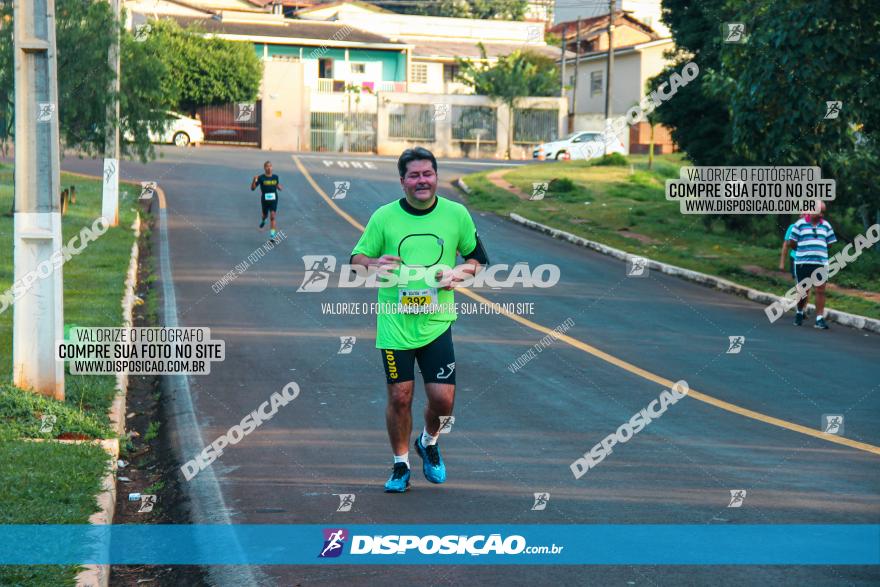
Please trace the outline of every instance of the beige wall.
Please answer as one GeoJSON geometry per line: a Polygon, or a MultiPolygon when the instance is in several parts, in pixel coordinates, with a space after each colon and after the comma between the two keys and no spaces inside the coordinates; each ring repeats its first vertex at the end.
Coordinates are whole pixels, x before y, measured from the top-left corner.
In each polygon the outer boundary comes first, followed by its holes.
{"type": "MultiPolygon", "coordinates": [[[[661,71],[669,61],[662,55],[673,46],[669,40],[662,43],[622,54],[615,53],[612,83],[612,115],[622,114],[640,101],[645,94],[646,81],[661,71]]],[[[589,60],[581,60],[578,81],[578,95],[573,110],[576,115],[604,115],[606,59],[602,57],[589,60]],[[595,96],[590,96],[590,74],[594,71],[601,71],[603,78],[602,92],[595,96]]],[[[567,76],[574,71],[574,63],[570,62],[566,64],[567,76]]],[[[573,92],[569,91],[570,100],[573,92]]]]}
{"type": "Polygon", "coordinates": [[[267,150],[299,150],[308,148],[310,100],[310,94],[303,89],[303,68],[301,63],[286,61],[263,60],[264,71],[260,94],[262,101],[262,127],[261,148],[267,150]]]}
{"type": "Polygon", "coordinates": [[[641,91],[645,92],[646,85],[648,80],[656,75],[667,66],[670,61],[664,57],[664,52],[669,50],[670,45],[665,44],[663,45],[647,48],[642,51],[641,80],[641,91]]]}
{"type": "MultiPolygon", "coordinates": [[[[577,99],[574,103],[574,114],[600,114],[604,116],[605,104],[606,71],[607,67],[605,59],[596,59],[589,61],[581,61],[577,83],[577,99]],[[600,72],[602,77],[602,88],[598,94],[591,95],[590,88],[591,72],[600,72]]],[[[612,82],[612,113],[623,113],[641,98],[640,85],[641,77],[641,68],[640,57],[638,53],[630,53],[623,55],[615,55],[612,82]]],[[[573,95],[573,89],[568,95],[573,95]]]]}

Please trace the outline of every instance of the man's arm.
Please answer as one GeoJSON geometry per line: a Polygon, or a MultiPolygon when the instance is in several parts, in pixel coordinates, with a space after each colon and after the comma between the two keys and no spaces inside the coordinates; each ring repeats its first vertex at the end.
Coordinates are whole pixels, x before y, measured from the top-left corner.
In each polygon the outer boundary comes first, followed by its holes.
{"type": "Polygon", "coordinates": [[[786,240],[783,241],[781,253],[779,263],[779,271],[785,271],[784,264],[785,258],[787,254],[790,247],[790,241],[786,240]]]}
{"type": "Polygon", "coordinates": [[[251,187],[251,191],[254,191],[256,188],[258,181],[258,176],[254,176],[252,180],[251,187]]]}

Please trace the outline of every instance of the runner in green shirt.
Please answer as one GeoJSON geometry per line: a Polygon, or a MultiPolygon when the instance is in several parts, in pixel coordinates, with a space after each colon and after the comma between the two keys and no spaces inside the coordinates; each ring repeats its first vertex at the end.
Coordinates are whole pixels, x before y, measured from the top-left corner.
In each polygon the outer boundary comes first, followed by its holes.
{"type": "Polygon", "coordinates": [[[451,329],[456,317],[453,288],[489,261],[469,213],[463,205],[435,195],[437,184],[437,162],[431,151],[420,147],[403,151],[397,163],[405,197],[380,207],[371,217],[364,232],[352,253],[351,264],[377,268],[392,285],[378,290],[377,341],[385,370],[388,393],[386,422],[394,458],[392,474],[384,486],[387,492],[405,492],[409,486],[410,472],[408,445],[412,427],[411,407],[414,387],[414,362],[418,361],[425,385],[428,402],[423,433],[413,443],[423,460],[423,471],[429,482],[444,483],[446,471],[437,443],[442,423],[452,414],[455,390],[455,361],[451,329]],[[456,267],[457,252],[466,262],[456,267]]]}

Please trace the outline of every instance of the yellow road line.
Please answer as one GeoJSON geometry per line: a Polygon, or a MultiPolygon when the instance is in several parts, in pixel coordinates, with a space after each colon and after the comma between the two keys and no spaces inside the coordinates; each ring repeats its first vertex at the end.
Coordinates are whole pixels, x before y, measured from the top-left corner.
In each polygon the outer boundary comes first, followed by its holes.
{"type": "MultiPolygon", "coordinates": [[[[668,388],[672,387],[675,382],[653,373],[607,353],[593,346],[512,313],[481,295],[465,288],[455,290],[476,301],[493,306],[501,314],[514,321],[535,331],[550,334],[573,347],[633,374],[668,388]]],[[[722,400],[690,388],[689,397],[729,412],[768,424],[837,444],[880,455],[880,447],[824,432],[757,412],[722,400]]],[[[294,161],[307,180],[317,192],[334,210],[354,227],[362,232],[364,227],[336,205],[314,180],[297,157],[293,156],[294,161]]]]}

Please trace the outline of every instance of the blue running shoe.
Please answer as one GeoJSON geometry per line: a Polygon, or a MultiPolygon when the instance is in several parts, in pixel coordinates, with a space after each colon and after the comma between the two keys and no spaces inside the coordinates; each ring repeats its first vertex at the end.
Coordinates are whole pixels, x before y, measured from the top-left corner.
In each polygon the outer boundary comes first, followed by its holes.
{"type": "Polygon", "coordinates": [[[446,470],[437,444],[425,447],[421,443],[421,435],[419,435],[415,442],[415,447],[419,455],[423,460],[423,471],[427,480],[436,484],[444,483],[446,479],[446,470]]]}
{"type": "Polygon", "coordinates": [[[816,324],[815,322],[814,328],[827,330],[829,327],[825,321],[823,317],[820,317],[816,319],[816,324]]]}
{"type": "Polygon", "coordinates": [[[396,492],[401,493],[406,492],[410,485],[409,481],[410,477],[410,469],[405,463],[401,462],[402,463],[395,463],[393,469],[392,474],[384,486],[385,492],[396,492]]]}
{"type": "Polygon", "coordinates": [[[267,219],[263,218],[260,223],[259,226],[260,229],[264,228],[264,227],[266,223],[266,220],[267,219]]]}

